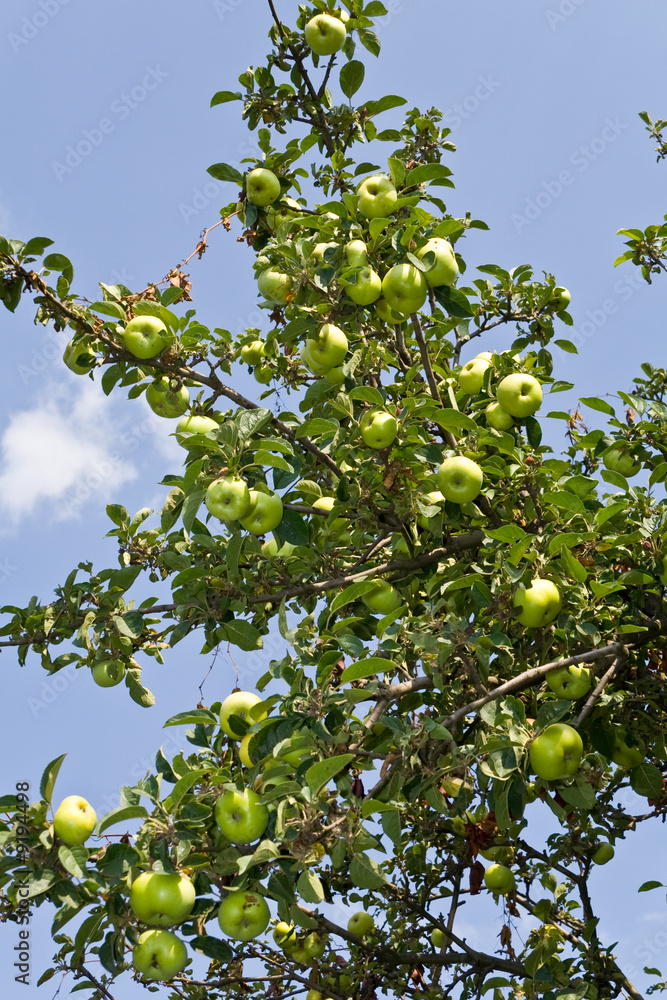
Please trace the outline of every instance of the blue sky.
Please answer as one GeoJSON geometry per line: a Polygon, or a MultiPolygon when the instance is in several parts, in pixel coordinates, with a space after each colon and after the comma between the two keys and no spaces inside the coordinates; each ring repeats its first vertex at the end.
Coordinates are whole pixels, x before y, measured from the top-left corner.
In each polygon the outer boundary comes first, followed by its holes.
{"type": "MultiPolygon", "coordinates": [[[[627,389],[642,360],[663,361],[665,285],[644,286],[630,266],[612,268],[623,245],[615,230],[661,220],[666,175],[636,114],[664,115],[665,7],[657,0],[632,7],[620,0],[517,0],[509,5],[480,0],[389,0],[390,16],[377,24],[384,51],[379,61],[367,57],[367,77],[359,98],[401,93],[411,105],[442,107],[459,149],[450,161],[457,187],[447,198],[452,214],[470,212],[491,226],[459,245],[469,264],[532,265],[570,288],[579,356],[560,356],[555,373],[574,382],[581,396],[627,389]]],[[[234,89],[238,73],[263,59],[269,23],[263,0],[196,0],[186,6],[173,0],[116,0],[112,7],[75,0],[12,0],[0,9],[0,80],[3,92],[0,233],[19,238],[48,235],[75,264],[77,290],[94,299],[98,282],[121,281],[137,289],[158,279],[193,250],[202,229],[217,220],[218,207],[234,198],[234,188],[211,181],[205,167],[221,160],[237,164],[256,149],[235,104],[209,109],[210,96],[219,89],[234,89]]],[[[3,350],[0,437],[0,600],[19,605],[35,593],[44,600],[79,560],[110,566],[116,557],[103,507],[112,500],[133,509],[161,504],[163,473],[178,471],[183,455],[170,437],[171,423],[153,418],[143,402],[104,397],[98,386],[71,374],[59,363],[62,341],[34,325],[28,300],[15,316],[0,312],[3,350]]],[[[3,654],[6,701],[12,705],[0,737],[5,786],[28,779],[36,790],[44,763],[67,750],[55,797],[80,792],[101,812],[112,806],[119,786],[143,775],[161,742],[169,753],[181,748],[179,731],[161,729],[164,718],[195,701],[207,666],[193,642],[179,645],[163,669],[150,665],[145,678],[158,697],[155,709],[144,711],[128,701],[124,689],[104,691],[77,674],[47,680],[34,658],[20,671],[11,651],[3,654]]],[[[595,873],[605,936],[634,967],[667,964],[667,914],[659,897],[635,895],[643,879],[660,878],[658,830],[639,833],[618,851],[617,876],[595,873]]],[[[202,261],[188,265],[201,320],[233,330],[262,323],[250,266],[253,253],[218,228],[202,261]]],[[[263,654],[238,654],[241,685],[251,688],[280,645],[269,640],[263,654]]],[[[203,691],[211,702],[234,687],[234,667],[221,656],[203,691]]],[[[49,914],[34,919],[36,949],[47,960],[49,914]]],[[[14,931],[3,927],[0,944],[4,970],[11,968],[14,931]]],[[[245,371],[234,384],[253,397],[258,386],[245,371]]],[[[24,995],[4,972],[3,989],[9,998],[24,995]]],[[[282,0],[277,8],[288,21],[298,5],[282,0]]],[[[387,113],[387,126],[400,120],[400,112],[387,113]]],[[[52,982],[34,995],[52,996],[52,982]]],[[[122,996],[138,995],[128,981],[122,996]]],[[[506,344],[501,335],[483,349],[506,344]]],[[[34,983],[43,961],[33,961],[34,983]]],[[[548,437],[557,447],[559,426],[548,437]]]]}

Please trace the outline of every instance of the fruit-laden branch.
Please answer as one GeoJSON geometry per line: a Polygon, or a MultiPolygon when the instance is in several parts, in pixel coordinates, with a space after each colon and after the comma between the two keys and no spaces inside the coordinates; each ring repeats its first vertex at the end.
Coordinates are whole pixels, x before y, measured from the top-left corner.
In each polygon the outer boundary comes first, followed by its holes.
{"type": "MultiPolygon", "coordinates": [[[[122,350],[114,340],[102,331],[97,329],[86,319],[65,305],[50,292],[45,282],[33,271],[27,271],[10,257],[0,253],[0,258],[7,261],[16,273],[20,275],[29,287],[43,295],[68,321],[75,324],[90,336],[103,342],[121,360],[136,362],[136,357],[122,350]]],[[[207,376],[186,365],[175,367],[151,358],[150,366],[168,374],[190,379],[210,388],[216,396],[224,396],[242,408],[249,410],[260,409],[259,404],[249,400],[222,382],[217,375],[207,376]]],[[[298,443],[306,451],[310,452],[320,463],[324,464],[339,478],[344,478],[345,474],[327,454],[320,449],[309,438],[298,435],[298,430],[290,427],[272,415],[271,420],[275,427],[289,439],[298,443]]]]}
{"type": "MultiPolygon", "coordinates": [[[[587,924],[577,920],[572,915],[552,912],[548,920],[557,926],[564,939],[584,954],[590,955],[594,947],[599,948],[599,940],[595,934],[593,943],[582,938],[587,924]],[[575,934],[574,927],[579,932],[575,934]]],[[[610,955],[605,955],[605,962],[598,975],[610,983],[617,983],[631,1000],[646,1000],[631,982],[615,960],[610,955]]],[[[513,899],[528,912],[534,916],[534,900],[515,891],[513,899]]],[[[545,855],[540,855],[554,867],[553,861],[545,855]]],[[[575,881],[581,881],[575,877],[575,881]]]]}
{"type": "Polygon", "coordinates": [[[462,949],[462,953],[455,952],[441,953],[430,952],[413,954],[409,953],[395,952],[390,949],[369,945],[362,939],[331,921],[318,912],[309,909],[301,904],[297,904],[299,910],[312,919],[318,921],[321,928],[344,939],[358,947],[369,955],[394,964],[417,966],[442,966],[459,964],[468,959],[481,971],[505,971],[511,974],[525,976],[527,972],[521,963],[495,957],[471,948],[466,942],[452,934],[452,940],[462,949]]]}
{"type": "Polygon", "coordinates": [[[438,562],[455,552],[478,546],[483,541],[484,533],[480,529],[464,534],[451,537],[446,545],[410,560],[392,560],[358,572],[309,584],[297,585],[274,594],[264,594],[252,596],[247,599],[247,604],[274,604],[299,596],[311,596],[348,585],[368,577],[387,573],[398,574],[412,571],[438,562]]]}
{"type": "MultiPolygon", "coordinates": [[[[0,648],[7,647],[17,647],[21,646],[46,643],[55,639],[54,628],[48,633],[41,631],[30,636],[17,639],[0,641],[0,648]]],[[[133,608],[132,611],[141,615],[160,614],[164,614],[175,611],[181,604],[173,604],[155,605],[148,607],[133,608]]],[[[85,615],[81,615],[69,622],[69,626],[74,630],[81,626],[85,619],[85,615]]],[[[56,638],[62,639],[61,635],[56,638]]]]}
{"type": "MultiPolygon", "coordinates": [[[[492,701],[536,684],[549,672],[583,662],[589,662],[626,652],[624,648],[618,644],[612,644],[605,647],[558,660],[526,671],[482,696],[475,701],[461,707],[440,723],[445,728],[451,728],[461,719],[492,701]]],[[[391,703],[414,691],[434,688],[433,677],[425,676],[388,686],[381,684],[376,695],[376,706],[364,721],[364,726],[369,729],[378,721],[391,703]]]]}
{"type": "Polygon", "coordinates": [[[453,360],[455,364],[459,364],[461,350],[469,341],[501,325],[511,322],[530,322],[536,320],[540,314],[537,310],[532,313],[526,314],[509,312],[492,322],[483,322],[481,326],[463,338],[457,336],[457,340],[453,360]]]}
{"type": "Polygon", "coordinates": [[[458,709],[441,723],[446,729],[454,726],[463,718],[472,712],[475,712],[486,704],[497,699],[538,683],[545,675],[553,670],[585,662],[589,662],[626,653],[625,647],[618,643],[613,643],[604,647],[579,654],[530,669],[494,689],[486,695],[458,709]]]}
{"type": "Polygon", "coordinates": [[[609,668],[602,676],[586,701],[574,725],[575,729],[579,727],[590,713],[607,685],[626,658],[626,654],[619,654],[614,660],[609,668]]]}
{"type": "MultiPolygon", "coordinates": [[[[288,47],[294,61],[305,84],[313,104],[315,112],[315,120],[311,117],[309,123],[314,127],[318,127],[330,158],[336,152],[335,145],[326,116],[322,108],[318,94],[313,85],[298,52],[292,44],[288,43],[288,47]]],[[[274,20],[282,38],[286,39],[286,32],[279,18],[272,0],[267,0],[274,20]]],[[[310,113],[311,108],[305,107],[304,112],[310,113]]]]}

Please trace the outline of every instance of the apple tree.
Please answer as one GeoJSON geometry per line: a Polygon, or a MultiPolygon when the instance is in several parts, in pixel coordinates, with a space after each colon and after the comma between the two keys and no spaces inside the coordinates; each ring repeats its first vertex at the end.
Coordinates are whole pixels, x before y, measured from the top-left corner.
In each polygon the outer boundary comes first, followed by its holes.
{"type": "MultiPolygon", "coordinates": [[[[263,155],[248,158],[245,174],[223,161],[208,168],[213,177],[239,186],[217,223],[250,249],[266,323],[236,336],[198,321],[184,262],[144,289],[105,284],[92,304],[77,295],[72,262],[46,238],[0,239],[0,298],[10,312],[32,297],[38,323],[69,332],[64,363],[108,393],[144,394],[155,413],[173,421],[184,467],[165,476],[166,500],[160,512],[107,507],[119,563],[103,570],[81,562],[47,604],[3,608],[0,646],[38,656],[49,675],[72,663],[102,685],[124,683],[135,702],[153,704],[143,677],[180,639],[199,632],[202,655],[228,645],[256,651],[271,628],[280,630],[286,655],[268,663],[255,692],[224,691],[216,703],[186,706],[165,725],[186,727],[190,750],[168,759],[158,751],[154,770],[121,793],[120,807],[98,819],[83,798],[53,799],[60,756],[45,767],[39,802],[5,794],[1,830],[2,920],[20,922],[27,906],[53,905],[54,959],[41,980],[66,971],[95,997],[117,998],[116,978],[168,983],[174,997],[302,996],[309,1000],[409,996],[599,998],[640,995],[601,938],[589,874],[642,824],[665,818],[665,589],[666,371],[645,364],[633,387],[613,399],[584,398],[576,411],[559,409],[557,394],[573,387],[555,376],[551,348],[577,353],[567,336],[569,293],[551,274],[465,261],[465,234],[485,223],[447,213],[453,145],[437,108],[403,110],[401,128],[383,128],[382,114],[407,104],[399,95],[363,96],[364,58],[380,54],[373,20],[386,12],[379,0],[309,0],[285,23],[268,0],[269,55],[211,100],[219,115],[239,105],[263,155]],[[505,917],[498,947],[472,948],[459,925],[463,905],[467,917],[489,904],[505,917]],[[259,385],[256,401],[232,387],[237,364],[249,365],[259,385]],[[562,451],[543,441],[540,413],[563,431],[562,451]],[[543,844],[530,822],[548,809],[556,831],[543,844]],[[515,338],[507,351],[493,350],[499,329],[515,338]],[[532,927],[524,941],[512,931],[521,917],[532,927]]],[[[625,256],[650,269],[637,245],[625,256]]],[[[192,256],[206,252],[208,229],[192,256]]]]}

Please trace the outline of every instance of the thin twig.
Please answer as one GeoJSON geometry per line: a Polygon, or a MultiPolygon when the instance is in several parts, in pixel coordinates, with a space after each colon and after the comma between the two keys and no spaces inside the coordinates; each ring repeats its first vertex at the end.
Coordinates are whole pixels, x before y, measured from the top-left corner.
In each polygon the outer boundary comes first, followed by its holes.
{"type": "Polygon", "coordinates": [[[589,696],[582,709],[573,727],[578,728],[590,713],[601,695],[604,689],[625,659],[625,654],[621,654],[615,658],[613,662],[606,672],[601,677],[593,691],[589,696]]]}

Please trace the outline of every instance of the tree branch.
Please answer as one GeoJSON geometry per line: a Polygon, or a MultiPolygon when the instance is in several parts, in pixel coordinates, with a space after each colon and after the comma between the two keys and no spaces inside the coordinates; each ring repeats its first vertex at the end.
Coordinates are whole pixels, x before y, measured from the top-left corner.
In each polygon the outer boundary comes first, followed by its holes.
{"type": "Polygon", "coordinates": [[[576,655],[527,670],[516,677],[499,686],[484,696],[458,709],[441,723],[446,728],[450,728],[467,715],[478,710],[486,704],[497,699],[540,682],[545,675],[553,670],[585,662],[589,662],[615,655],[622,651],[624,647],[614,643],[601,648],[576,655]]]}

